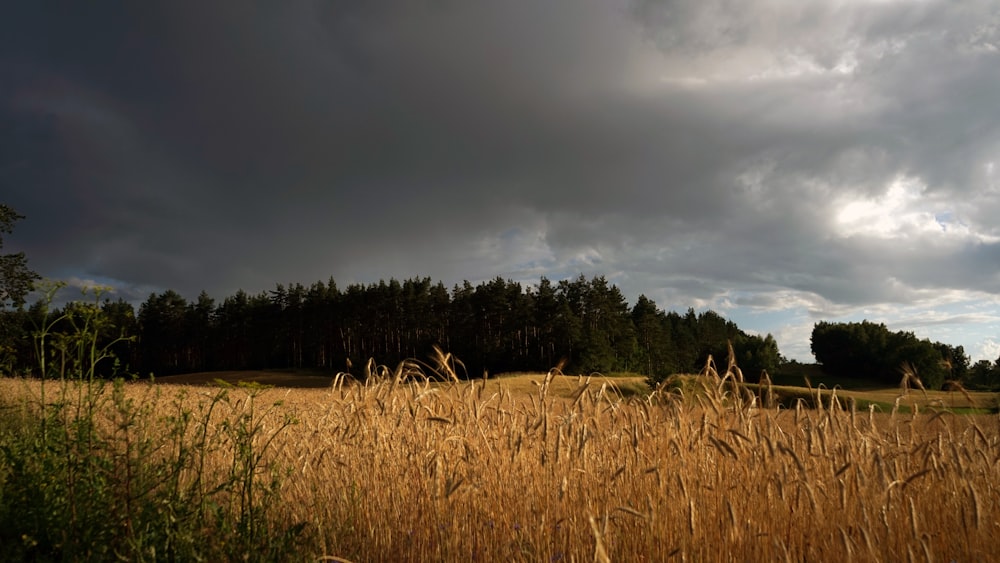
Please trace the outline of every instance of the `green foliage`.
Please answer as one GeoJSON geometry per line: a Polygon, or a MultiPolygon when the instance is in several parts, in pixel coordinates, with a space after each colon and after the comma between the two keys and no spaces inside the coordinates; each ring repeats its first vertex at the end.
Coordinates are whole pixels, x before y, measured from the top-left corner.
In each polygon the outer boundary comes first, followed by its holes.
{"type": "Polygon", "coordinates": [[[276,560],[295,552],[293,540],[303,532],[303,525],[274,525],[281,518],[273,504],[284,472],[265,460],[280,429],[265,432],[251,392],[248,407],[236,406],[224,389],[203,400],[197,409],[190,409],[182,396],[174,397],[174,412],[164,418],[155,416],[153,407],[164,400],[160,388],[151,386],[141,403],[127,398],[120,378],[111,384],[102,380],[68,382],[59,389],[55,402],[28,401],[2,404],[0,443],[0,560],[105,560],[121,558],[129,560],[276,560]],[[231,446],[234,456],[227,471],[211,471],[204,463],[208,451],[231,446]],[[212,412],[227,408],[241,412],[221,427],[211,422],[212,412]]]}
{"type": "Polygon", "coordinates": [[[573,281],[561,281],[558,290],[568,303],[570,312],[579,320],[580,329],[579,352],[568,357],[570,370],[585,373],[597,372],[602,373],[629,368],[628,362],[635,347],[634,327],[631,321],[627,302],[618,288],[608,284],[604,276],[592,278],[589,282],[582,276],[573,281]]]}
{"type": "MultiPolygon", "coordinates": [[[[773,371],[780,358],[774,338],[747,334],[713,311],[678,313],[661,311],[645,295],[631,308],[619,288],[600,276],[589,279],[582,276],[554,283],[544,277],[534,288],[499,278],[476,285],[466,282],[450,290],[425,278],[351,285],[342,291],[331,278],[328,283],[277,285],[273,291],[251,295],[242,290],[218,303],[203,292],[192,303],[173,290],[151,294],[136,312],[128,302],[103,299],[100,290],[53,311],[51,293],[19,315],[9,338],[0,338],[0,369],[7,373],[35,372],[42,361],[48,377],[66,372],[109,379],[126,370],[146,376],[221,370],[276,369],[315,369],[329,373],[354,372],[374,356],[389,365],[432,354],[436,345],[464,359],[463,377],[476,377],[484,373],[544,371],[557,366],[569,373],[639,371],[652,376],[654,383],[673,373],[698,370],[709,354],[724,358],[731,342],[746,376],[754,381],[763,370],[773,371]],[[48,357],[40,358],[31,335],[46,326],[48,357]],[[90,342],[82,342],[80,333],[94,327],[90,342]],[[96,353],[92,359],[80,351],[87,346],[96,353]]],[[[54,292],[62,286],[46,285],[54,292]]]]}
{"type": "MultiPolygon", "coordinates": [[[[25,297],[32,288],[34,281],[40,279],[38,275],[27,267],[27,261],[23,252],[14,254],[0,254],[0,311],[8,307],[20,308],[24,303],[25,297]]],[[[25,218],[6,205],[0,203],[0,251],[3,247],[3,239],[2,234],[11,234],[15,223],[19,220],[25,218]]]]}
{"type": "MultiPolygon", "coordinates": [[[[193,409],[183,395],[175,396],[164,417],[162,389],[150,385],[141,401],[129,398],[122,378],[110,382],[94,377],[102,362],[115,360],[113,349],[122,336],[100,345],[102,336],[116,331],[104,309],[94,304],[74,304],[53,315],[40,306],[41,324],[34,333],[39,373],[44,375],[33,388],[27,379],[21,398],[0,398],[0,560],[282,560],[295,554],[296,542],[304,532],[304,524],[286,523],[274,501],[285,473],[269,459],[274,438],[295,421],[286,417],[277,428],[266,428],[263,421],[270,413],[256,404],[261,389],[246,389],[246,397],[232,400],[227,389],[205,397],[193,409]],[[229,467],[211,468],[205,464],[207,453],[222,448],[233,452],[229,467]],[[229,408],[232,412],[221,425],[213,417],[215,412],[229,408]],[[46,382],[51,376],[61,379],[58,383],[46,382]]],[[[48,290],[46,304],[59,288],[58,284],[48,290]]]]}
{"type": "Polygon", "coordinates": [[[651,386],[656,386],[674,373],[693,373],[701,371],[710,356],[714,358],[729,358],[729,345],[733,346],[734,359],[748,381],[756,381],[765,370],[773,374],[782,360],[776,342],[770,334],[763,337],[742,332],[733,322],[724,319],[712,310],[697,314],[691,309],[683,316],[673,313],[653,312],[656,308],[650,309],[651,302],[641,299],[632,313],[644,328],[640,333],[640,342],[644,342],[650,332],[661,335],[660,348],[648,347],[647,358],[660,360],[651,364],[649,382],[651,386]],[[639,309],[640,304],[646,312],[639,309]]]}
{"type": "Polygon", "coordinates": [[[732,340],[737,362],[750,381],[757,381],[763,372],[774,373],[783,362],[775,339],[769,334],[763,336],[746,334],[741,331],[732,340]]]}
{"type": "Polygon", "coordinates": [[[966,384],[970,389],[993,390],[1000,390],[1000,357],[995,363],[988,360],[981,360],[970,367],[967,373],[966,384]]]}
{"type": "Polygon", "coordinates": [[[149,296],[138,312],[139,362],[141,373],[167,374],[196,371],[295,368],[350,372],[374,356],[389,365],[432,354],[435,345],[464,359],[465,376],[504,372],[544,371],[557,366],[569,373],[641,371],[661,378],[678,371],[693,370],[710,354],[725,355],[732,341],[749,376],[755,379],[763,369],[773,370],[780,358],[774,338],[748,335],[713,311],[683,316],[664,312],[644,296],[631,308],[619,288],[600,276],[589,279],[581,276],[555,283],[543,277],[536,286],[525,288],[521,283],[497,278],[475,285],[467,281],[449,290],[427,278],[382,281],[369,285],[352,284],[342,291],[332,279],[327,283],[278,285],[270,292],[254,295],[241,291],[217,304],[204,293],[193,304],[172,290],[149,296]]]}
{"type": "Polygon", "coordinates": [[[820,322],[815,325],[811,339],[812,352],[825,371],[831,375],[876,381],[886,384],[897,384],[902,378],[901,370],[905,366],[915,372],[927,389],[940,389],[946,380],[956,377],[955,365],[960,367],[968,361],[964,356],[964,350],[918,338],[911,332],[890,332],[885,325],[864,321],[860,323],[838,323],[820,322]]]}
{"type": "Polygon", "coordinates": [[[40,376],[45,377],[93,379],[106,364],[112,368],[103,372],[113,376],[120,375],[118,359],[115,350],[119,344],[131,343],[135,337],[125,335],[125,328],[118,328],[107,307],[101,308],[101,299],[107,288],[87,288],[82,291],[83,296],[92,295],[92,302],[74,301],[69,303],[61,310],[49,311],[56,293],[66,285],[58,282],[43,285],[45,296],[40,301],[36,310],[42,321],[32,334],[35,344],[35,356],[39,362],[40,376]]]}
{"type": "MultiPolygon", "coordinates": [[[[27,337],[23,327],[25,319],[23,308],[26,296],[30,292],[39,276],[28,268],[24,252],[12,254],[0,254],[0,374],[14,372],[19,366],[18,358],[23,354],[27,337]]],[[[0,204],[0,252],[3,248],[3,234],[13,233],[14,223],[24,218],[7,205],[0,204]]]]}

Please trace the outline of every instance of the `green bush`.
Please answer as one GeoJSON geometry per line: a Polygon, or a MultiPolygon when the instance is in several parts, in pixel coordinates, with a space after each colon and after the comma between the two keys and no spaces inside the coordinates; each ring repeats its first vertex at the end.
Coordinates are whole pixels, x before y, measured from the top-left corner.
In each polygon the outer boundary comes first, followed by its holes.
{"type": "Polygon", "coordinates": [[[113,358],[107,349],[95,346],[94,330],[106,328],[98,308],[80,307],[72,330],[59,340],[50,338],[51,323],[39,328],[34,336],[43,379],[37,382],[24,380],[24,391],[15,398],[0,398],[0,561],[204,560],[284,560],[294,558],[305,524],[287,523],[275,500],[284,474],[268,455],[273,439],[295,420],[285,417],[278,428],[265,430],[263,421],[270,413],[254,404],[260,389],[248,388],[246,398],[233,402],[228,389],[217,390],[193,403],[181,392],[171,399],[163,396],[161,388],[149,384],[140,401],[129,397],[123,378],[110,382],[93,378],[96,363],[113,358]],[[226,467],[207,467],[207,454],[222,448],[233,453],[226,467]],[[56,371],[46,360],[65,357],[67,350],[72,354],[56,371]],[[216,412],[228,405],[233,414],[216,412]]]}

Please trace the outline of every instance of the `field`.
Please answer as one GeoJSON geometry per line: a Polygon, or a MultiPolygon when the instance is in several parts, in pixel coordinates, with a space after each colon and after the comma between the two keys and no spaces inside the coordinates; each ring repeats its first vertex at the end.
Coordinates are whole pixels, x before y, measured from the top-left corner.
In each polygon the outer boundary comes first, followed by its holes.
{"type": "MultiPolygon", "coordinates": [[[[44,399],[38,382],[0,378],[0,396],[9,415],[22,422],[62,409],[52,420],[69,428],[81,413],[91,412],[94,430],[83,457],[97,451],[114,462],[106,472],[122,480],[131,470],[133,483],[108,482],[107,489],[124,521],[100,537],[129,559],[156,559],[151,553],[227,558],[372,561],[476,561],[933,560],[988,560],[1000,549],[1000,416],[957,415],[931,397],[907,415],[898,408],[851,409],[825,395],[820,409],[801,401],[796,408],[765,409],[747,393],[718,378],[695,379],[670,391],[642,392],[641,378],[590,379],[542,374],[451,384],[389,380],[371,385],[318,379],[327,385],[261,389],[253,386],[225,389],[189,384],[211,381],[207,376],[100,387],[48,382],[44,399]],[[145,501],[181,502],[193,524],[166,538],[141,536],[141,521],[151,530],[161,522],[145,501]],[[168,467],[170,478],[142,475],[143,467],[168,467]]],[[[22,556],[46,558],[43,547],[65,556],[71,538],[49,542],[24,531],[22,556]]],[[[6,498],[25,473],[10,459],[0,467],[6,498]]],[[[241,373],[220,378],[275,383],[274,374],[241,373]]],[[[26,525],[24,515],[3,526],[26,525]]],[[[63,527],[85,526],[75,519],[63,527]]]]}
{"type": "MultiPolygon", "coordinates": [[[[887,388],[862,381],[841,379],[828,385],[819,377],[814,388],[807,388],[814,384],[806,378],[785,377],[782,385],[775,384],[772,389],[786,406],[793,406],[796,400],[801,399],[814,408],[820,401],[827,405],[833,399],[839,400],[846,409],[852,399],[863,411],[873,404],[878,412],[891,412],[894,407],[900,412],[909,413],[914,409],[945,409],[955,412],[982,414],[996,412],[1000,404],[1000,393],[931,390],[927,391],[912,390],[904,394],[897,388],[887,388]]],[[[206,372],[164,377],[156,380],[160,383],[174,385],[216,385],[222,382],[234,385],[249,383],[275,387],[300,389],[313,388],[329,388],[334,377],[320,372],[303,372],[288,370],[257,370],[250,371],[206,372]]],[[[545,378],[545,373],[524,373],[520,374],[504,374],[486,381],[487,389],[493,392],[503,389],[516,396],[532,395],[545,378]]],[[[603,378],[598,375],[591,380],[606,381],[625,397],[648,395],[650,391],[645,376],[629,375],[603,378]]],[[[578,377],[553,377],[548,389],[550,397],[572,398],[578,389],[578,377]]],[[[458,387],[469,386],[470,382],[463,382],[458,387]]],[[[751,389],[757,390],[757,386],[749,385],[751,389]]]]}
{"type": "MultiPolygon", "coordinates": [[[[159,384],[180,385],[217,385],[221,382],[232,385],[247,384],[299,389],[308,388],[329,388],[333,383],[334,377],[328,374],[319,372],[304,372],[289,370],[253,370],[249,371],[205,372],[163,377],[156,379],[159,384]]],[[[523,398],[535,393],[546,377],[546,373],[517,373],[502,375],[488,379],[484,382],[491,391],[498,391],[502,388],[506,391],[523,398]]],[[[607,377],[595,376],[592,380],[607,381],[622,390],[624,394],[631,396],[650,392],[644,376],[628,375],[607,377]]],[[[552,377],[548,389],[549,396],[570,398],[578,388],[579,378],[575,376],[552,377]]],[[[471,381],[460,381],[457,387],[464,388],[473,385],[471,381]]],[[[430,382],[438,388],[442,383],[430,382]]],[[[476,380],[476,384],[483,384],[484,380],[476,380]]]]}

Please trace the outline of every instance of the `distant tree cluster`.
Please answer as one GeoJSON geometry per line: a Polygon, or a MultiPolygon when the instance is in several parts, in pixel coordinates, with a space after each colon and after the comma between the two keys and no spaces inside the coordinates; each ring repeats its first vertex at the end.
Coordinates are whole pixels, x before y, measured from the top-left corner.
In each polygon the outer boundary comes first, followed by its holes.
{"type": "Polygon", "coordinates": [[[963,381],[964,385],[970,389],[989,390],[1000,390],[1000,356],[998,359],[992,362],[988,360],[980,360],[970,366],[963,381]]]}
{"type": "Polygon", "coordinates": [[[970,378],[969,359],[961,345],[956,347],[927,339],[919,339],[911,332],[892,332],[883,324],[865,321],[846,323],[820,322],[814,325],[811,340],[811,349],[816,359],[830,375],[865,379],[890,384],[901,383],[904,369],[914,371],[925,387],[939,389],[948,381],[963,383],[972,382],[970,378]]]}
{"type": "MultiPolygon", "coordinates": [[[[470,378],[486,372],[544,371],[561,364],[567,373],[638,371],[658,381],[673,373],[698,371],[709,354],[724,358],[731,341],[744,372],[753,379],[764,369],[774,371],[781,359],[774,338],[746,334],[712,310],[697,315],[693,309],[683,315],[664,312],[643,295],[631,308],[619,289],[602,277],[554,282],[544,278],[533,287],[499,278],[473,286],[469,281],[449,289],[426,278],[351,285],[341,290],[333,279],[325,283],[281,285],[253,296],[242,290],[218,303],[204,292],[191,303],[173,290],[151,295],[135,312],[127,302],[105,300],[101,306],[113,325],[136,338],[133,343],[122,339],[113,344],[121,365],[141,375],[220,370],[302,368],[356,373],[369,358],[390,366],[408,358],[426,359],[437,345],[462,361],[470,378]]],[[[65,313],[59,309],[46,313],[40,303],[22,313],[22,325],[30,327],[65,313]]],[[[18,357],[31,359],[30,341],[22,339],[18,357]]],[[[107,333],[108,342],[121,337],[120,333],[107,333]]],[[[111,366],[103,366],[99,374],[110,374],[111,366]]]]}

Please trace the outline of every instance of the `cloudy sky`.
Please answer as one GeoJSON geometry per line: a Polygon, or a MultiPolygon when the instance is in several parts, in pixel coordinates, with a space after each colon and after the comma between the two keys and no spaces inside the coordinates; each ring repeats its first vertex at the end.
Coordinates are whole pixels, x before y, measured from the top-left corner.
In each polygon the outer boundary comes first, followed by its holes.
{"type": "Polygon", "coordinates": [[[5,240],[4,252],[25,250],[33,267],[48,278],[106,284],[136,303],[169,287],[192,299],[203,289],[219,300],[241,288],[256,293],[290,281],[307,284],[333,276],[341,285],[424,275],[448,284],[502,277],[523,282],[605,274],[632,302],[643,293],[665,310],[714,309],[750,332],[773,333],[784,355],[810,362],[809,335],[815,321],[869,320],[963,347],[975,359],[996,359],[1000,350],[1000,7],[994,0],[647,0],[307,0],[283,2],[67,2],[24,0],[0,7],[0,199],[28,217],[5,240]]]}

